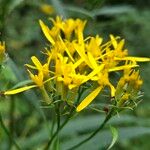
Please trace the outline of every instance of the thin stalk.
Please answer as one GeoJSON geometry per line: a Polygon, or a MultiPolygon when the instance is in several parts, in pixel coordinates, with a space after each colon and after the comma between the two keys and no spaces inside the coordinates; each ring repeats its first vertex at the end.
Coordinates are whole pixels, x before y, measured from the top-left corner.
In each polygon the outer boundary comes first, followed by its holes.
{"type": "MultiPolygon", "coordinates": [[[[54,116],[52,121],[51,132],[50,132],[50,135],[52,136],[53,135],[54,127],[55,126],[55,117],[54,116]]],[[[53,114],[52,116],[54,115],[54,113],[53,114]]],[[[54,111],[53,111],[54,112],[54,111]]]]}
{"type": "MultiPolygon", "coordinates": [[[[70,118],[74,116],[74,112],[75,108],[73,106],[68,117],[62,124],[62,125],[59,126],[59,129],[56,130],[48,142],[44,149],[44,150],[48,150],[50,147],[52,143],[55,138],[63,128],[68,122],[70,119],[70,118]]],[[[78,103],[82,94],[83,94],[83,90],[81,90],[78,95],[77,102],[75,103],[78,103]]]]}
{"type": "Polygon", "coordinates": [[[68,149],[66,150],[73,150],[79,147],[94,137],[99,131],[103,129],[106,124],[112,116],[113,114],[113,108],[106,117],[102,124],[88,137],[79,143],[68,149]]]}
{"type": "MultiPolygon", "coordinates": [[[[60,126],[60,103],[56,103],[55,107],[55,111],[57,123],[57,130],[59,130],[60,126]]],[[[59,133],[58,133],[55,139],[57,140],[53,140],[56,142],[53,142],[55,146],[56,147],[58,146],[59,142],[59,133]]],[[[58,148],[54,148],[56,149],[58,148]]]]}
{"type": "Polygon", "coordinates": [[[63,123],[64,124],[60,125],[59,129],[55,131],[55,132],[51,138],[48,142],[44,149],[44,150],[48,150],[52,143],[55,138],[62,129],[68,122],[72,116],[74,111],[74,108],[73,108],[70,113],[68,117],[63,123]]]}
{"type": "Polygon", "coordinates": [[[56,104],[56,111],[57,123],[57,130],[59,130],[60,124],[60,103],[56,104]]]}
{"type": "MultiPolygon", "coordinates": [[[[9,127],[10,133],[13,139],[14,137],[14,118],[15,104],[15,100],[13,96],[12,95],[12,99],[10,101],[10,105],[9,118],[10,116],[9,127]]],[[[13,143],[11,138],[9,138],[9,149],[11,149],[13,143]]]]}
{"type": "Polygon", "coordinates": [[[17,150],[21,150],[21,149],[14,139],[11,135],[9,131],[7,129],[2,119],[2,117],[0,113],[0,124],[3,129],[9,138],[9,140],[10,138],[17,150]]]}

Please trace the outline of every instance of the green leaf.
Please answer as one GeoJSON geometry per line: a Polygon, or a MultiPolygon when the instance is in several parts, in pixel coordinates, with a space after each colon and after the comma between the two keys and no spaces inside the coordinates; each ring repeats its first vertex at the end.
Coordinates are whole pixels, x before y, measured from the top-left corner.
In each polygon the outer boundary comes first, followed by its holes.
{"type": "MultiPolygon", "coordinates": [[[[33,92],[32,90],[28,92],[24,92],[24,95],[28,101],[32,104],[33,104],[33,105],[40,114],[42,117],[44,121],[46,121],[45,118],[44,114],[42,109],[40,109],[40,102],[38,101],[38,97],[35,92],[33,92]]],[[[19,82],[19,83],[24,80],[25,80],[23,75],[22,74],[21,70],[18,68],[14,61],[10,58],[8,58],[7,64],[12,70],[14,74],[17,79],[16,83],[17,82],[19,82]]]]}
{"type": "Polygon", "coordinates": [[[68,13],[68,14],[73,13],[77,15],[79,14],[80,16],[81,14],[91,18],[93,18],[93,13],[83,8],[70,5],[65,5],[64,8],[68,13]]]}
{"type": "Polygon", "coordinates": [[[33,83],[33,81],[31,80],[25,80],[23,81],[22,81],[18,83],[14,86],[11,88],[13,89],[24,86],[28,84],[33,83]]]}
{"type": "MultiPolygon", "coordinates": [[[[89,149],[93,149],[94,146],[94,149],[107,149],[108,146],[111,140],[111,136],[109,131],[108,130],[104,130],[100,132],[94,137],[86,143],[82,145],[78,148],[78,150],[89,149]]],[[[135,126],[137,127],[124,127],[118,128],[119,134],[119,142],[124,142],[122,141],[128,140],[139,137],[145,134],[150,134],[150,129],[147,127],[139,127],[135,126]]],[[[63,139],[64,141],[65,142],[61,143],[61,150],[65,150],[68,149],[74,145],[78,143],[84,139],[88,136],[92,134],[90,133],[88,134],[82,134],[84,135],[75,134],[74,137],[70,138],[67,138],[69,139],[65,141],[64,137],[63,139]]]]}
{"type": "Polygon", "coordinates": [[[113,138],[111,143],[107,150],[111,149],[116,142],[118,138],[118,132],[116,128],[111,126],[110,127],[112,134],[112,136],[113,138]]]}
{"type": "Polygon", "coordinates": [[[134,11],[134,8],[130,6],[126,5],[120,5],[122,6],[117,5],[119,6],[109,6],[98,9],[96,9],[92,11],[93,15],[93,16],[104,15],[112,15],[110,16],[115,15],[126,13],[129,13],[134,11]]]}

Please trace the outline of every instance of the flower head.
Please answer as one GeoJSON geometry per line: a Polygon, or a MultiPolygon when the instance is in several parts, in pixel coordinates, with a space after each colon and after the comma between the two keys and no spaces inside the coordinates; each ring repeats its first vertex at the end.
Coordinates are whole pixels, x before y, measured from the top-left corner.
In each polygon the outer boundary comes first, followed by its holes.
{"type": "Polygon", "coordinates": [[[0,64],[5,60],[6,56],[5,49],[6,51],[5,46],[5,42],[0,42],[0,64]]]}
{"type": "MultiPolygon", "coordinates": [[[[35,56],[32,56],[31,59],[34,65],[25,64],[29,69],[34,69],[38,72],[35,75],[29,71],[29,75],[31,79],[34,83],[33,85],[21,88],[18,89],[18,93],[26,90],[35,87],[45,89],[45,86],[50,85],[49,87],[53,86],[52,95],[59,95],[63,101],[69,101],[70,96],[73,104],[72,98],[77,97],[78,93],[77,91],[86,87],[91,89],[91,93],[86,95],[84,99],[80,99],[77,103],[77,110],[78,112],[89,106],[91,103],[98,95],[101,92],[107,87],[110,89],[108,95],[115,98],[118,106],[124,105],[130,99],[136,99],[143,81],[140,78],[139,71],[134,71],[135,68],[139,67],[138,62],[143,62],[150,61],[150,58],[145,58],[129,56],[128,50],[125,47],[125,40],[117,36],[111,35],[110,34],[110,38],[107,42],[103,42],[103,38],[101,36],[97,35],[94,37],[91,36],[85,37],[84,32],[86,21],[79,19],[73,19],[71,18],[63,20],[63,18],[58,16],[54,19],[50,18],[52,25],[51,27],[47,26],[41,19],[39,21],[42,31],[49,43],[49,45],[46,49],[46,52],[42,52],[47,55],[44,63],[41,63],[39,59],[35,56]],[[118,82],[112,82],[111,75],[112,72],[118,72],[123,75],[118,82]],[[70,94],[74,90],[74,95],[70,94]]],[[[17,89],[14,91],[6,91],[5,94],[17,94],[17,89]]],[[[76,104],[76,101],[73,102],[76,104]]]]}
{"type": "Polygon", "coordinates": [[[143,84],[143,82],[140,77],[139,72],[140,71],[131,70],[127,70],[129,71],[125,71],[123,76],[120,79],[117,85],[115,96],[116,102],[117,100],[117,105],[120,106],[124,106],[129,105],[132,99],[135,103],[136,101],[137,100],[139,96],[139,92],[142,84],[143,84]]]}
{"type": "Polygon", "coordinates": [[[44,13],[48,15],[50,15],[54,13],[54,9],[53,6],[52,6],[48,4],[43,4],[40,6],[40,10],[44,13]]]}

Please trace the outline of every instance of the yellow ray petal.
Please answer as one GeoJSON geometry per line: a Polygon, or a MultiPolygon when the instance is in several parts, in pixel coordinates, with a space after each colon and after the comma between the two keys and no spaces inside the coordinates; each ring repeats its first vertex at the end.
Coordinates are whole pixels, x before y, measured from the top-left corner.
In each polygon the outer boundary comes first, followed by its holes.
{"type": "Polygon", "coordinates": [[[98,66],[95,59],[89,51],[88,53],[88,57],[91,64],[93,68],[96,68],[98,66]]]}
{"type": "Polygon", "coordinates": [[[76,87],[78,85],[76,84],[70,84],[68,87],[70,90],[76,87]]]}
{"type": "Polygon", "coordinates": [[[117,44],[118,46],[116,39],[113,35],[110,35],[110,37],[112,44],[114,48],[117,48],[117,44]]]}
{"type": "Polygon", "coordinates": [[[24,65],[32,69],[38,69],[36,67],[28,64],[26,64],[24,65]]]}
{"type": "Polygon", "coordinates": [[[101,86],[97,88],[84,99],[78,106],[76,110],[78,112],[82,110],[90,104],[99,93],[102,89],[104,87],[102,86],[101,86]]]}
{"type": "Polygon", "coordinates": [[[115,95],[116,90],[114,86],[110,83],[109,85],[111,90],[111,97],[114,97],[115,95]]]}
{"type": "Polygon", "coordinates": [[[109,69],[109,72],[117,71],[121,70],[128,69],[140,66],[138,65],[123,65],[125,66],[120,66],[109,69]]]}
{"type": "Polygon", "coordinates": [[[60,36],[59,37],[59,38],[61,42],[61,43],[65,48],[65,50],[71,60],[74,62],[74,59],[71,55],[70,51],[69,50],[60,36]]]}
{"type": "Polygon", "coordinates": [[[85,53],[85,51],[84,46],[79,45],[75,43],[74,42],[74,46],[76,50],[79,55],[85,62],[91,69],[92,67],[85,53]]]}
{"type": "Polygon", "coordinates": [[[34,64],[37,68],[37,69],[41,69],[42,68],[42,64],[41,63],[37,58],[38,57],[32,56],[31,59],[34,64]]]}
{"type": "Polygon", "coordinates": [[[106,65],[102,64],[101,65],[94,69],[92,72],[88,74],[86,78],[82,83],[84,83],[91,79],[92,79],[92,77],[99,73],[104,67],[106,65]]]}
{"type": "Polygon", "coordinates": [[[40,25],[43,32],[46,37],[53,46],[55,43],[55,42],[49,33],[49,28],[44,24],[42,20],[39,20],[40,25]]]}
{"type": "Polygon", "coordinates": [[[123,46],[124,46],[125,40],[124,39],[120,41],[117,46],[116,50],[120,50],[118,51],[122,50],[123,46]]]}
{"type": "Polygon", "coordinates": [[[121,58],[115,57],[115,60],[129,60],[134,61],[143,62],[150,61],[150,58],[138,57],[127,57],[121,58]]]}
{"type": "Polygon", "coordinates": [[[84,61],[81,57],[80,59],[76,61],[73,65],[74,69],[75,69],[84,61]]]}
{"type": "Polygon", "coordinates": [[[44,80],[44,84],[56,78],[56,76],[52,77],[48,79],[45,81],[44,80]]]}
{"type": "Polygon", "coordinates": [[[4,95],[11,95],[23,92],[32,88],[37,87],[36,85],[29,85],[31,86],[27,86],[15,89],[6,91],[5,90],[4,95]]]}

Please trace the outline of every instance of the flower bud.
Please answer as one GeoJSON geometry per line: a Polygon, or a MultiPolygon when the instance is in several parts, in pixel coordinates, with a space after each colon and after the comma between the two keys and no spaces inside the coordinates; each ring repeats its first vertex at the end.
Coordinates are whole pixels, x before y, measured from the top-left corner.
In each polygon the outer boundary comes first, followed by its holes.
{"type": "Polygon", "coordinates": [[[0,65],[4,62],[6,58],[5,47],[5,42],[0,42],[0,65]]]}

